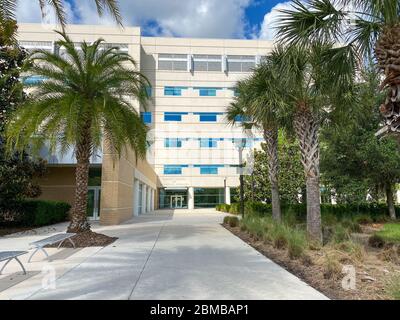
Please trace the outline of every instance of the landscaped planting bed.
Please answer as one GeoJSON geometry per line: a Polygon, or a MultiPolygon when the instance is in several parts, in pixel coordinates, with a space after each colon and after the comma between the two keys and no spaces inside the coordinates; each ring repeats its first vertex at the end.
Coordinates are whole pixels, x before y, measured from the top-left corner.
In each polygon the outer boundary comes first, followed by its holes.
{"type": "Polygon", "coordinates": [[[392,223],[370,223],[361,224],[353,220],[338,221],[335,217],[324,218],[324,245],[315,244],[307,240],[304,223],[286,215],[282,224],[277,224],[269,217],[262,217],[251,214],[240,220],[236,217],[225,217],[224,224],[226,228],[260,252],[332,299],[400,299],[400,242],[395,242],[392,238],[383,239],[382,234],[388,234],[392,237],[400,228],[400,224],[392,223]],[[355,269],[355,290],[351,289],[345,277],[350,275],[355,269]],[[377,236],[380,240],[378,247],[368,240],[377,236]]]}

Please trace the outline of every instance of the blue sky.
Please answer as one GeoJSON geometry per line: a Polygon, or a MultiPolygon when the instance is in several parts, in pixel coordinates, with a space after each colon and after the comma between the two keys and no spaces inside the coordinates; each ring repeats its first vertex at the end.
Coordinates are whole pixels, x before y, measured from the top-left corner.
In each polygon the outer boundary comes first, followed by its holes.
{"type": "MultiPolygon", "coordinates": [[[[148,36],[206,37],[211,38],[273,38],[274,34],[272,27],[273,22],[277,15],[277,9],[288,7],[288,0],[163,0],[119,0],[121,10],[124,20],[124,25],[142,26],[142,34],[148,36]]],[[[101,18],[97,16],[93,0],[64,0],[69,17],[69,21],[74,23],[97,24],[114,24],[112,18],[107,15],[101,18]]],[[[17,13],[18,21],[23,22],[42,22],[37,0],[19,0],[17,13]]],[[[44,22],[49,23],[54,21],[50,12],[44,22]]]]}

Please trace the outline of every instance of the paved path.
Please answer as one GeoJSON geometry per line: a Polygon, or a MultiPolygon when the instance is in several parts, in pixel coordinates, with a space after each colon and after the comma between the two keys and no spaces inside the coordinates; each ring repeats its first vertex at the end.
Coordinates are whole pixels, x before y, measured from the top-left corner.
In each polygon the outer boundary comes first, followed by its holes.
{"type": "MultiPolygon", "coordinates": [[[[220,225],[223,215],[212,210],[202,210],[193,212],[183,211],[161,211],[137,218],[123,225],[111,227],[94,226],[95,231],[120,238],[114,244],[105,248],[88,248],[67,253],[65,258],[61,258],[50,263],[40,262],[28,264],[28,269],[37,269],[20,282],[14,279],[18,284],[2,290],[2,282],[10,281],[10,277],[4,276],[0,280],[0,299],[172,299],[326,299],[323,295],[265,257],[226,230],[220,225]],[[42,289],[43,277],[43,268],[49,265],[54,266],[57,279],[55,289],[42,289]]],[[[0,250],[11,241],[12,236],[4,240],[0,238],[0,250]]],[[[33,236],[21,236],[16,243],[21,244],[21,240],[30,241],[33,236]]],[[[61,229],[66,226],[60,224],[57,228],[61,229]]]]}

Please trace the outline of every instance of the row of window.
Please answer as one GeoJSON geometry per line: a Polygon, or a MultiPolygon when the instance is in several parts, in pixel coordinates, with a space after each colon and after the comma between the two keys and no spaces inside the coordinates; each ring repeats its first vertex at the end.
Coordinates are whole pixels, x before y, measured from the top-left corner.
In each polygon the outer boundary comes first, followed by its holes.
{"type": "MultiPolygon", "coordinates": [[[[199,96],[202,97],[216,97],[217,95],[217,91],[222,90],[224,90],[224,88],[212,87],[193,87],[194,90],[199,92],[199,96]]],[[[172,86],[166,86],[168,87],[164,87],[164,96],[182,96],[182,91],[184,90],[188,90],[189,88],[190,87],[172,86]]],[[[238,96],[238,91],[234,88],[226,88],[229,90],[233,91],[234,95],[234,96],[238,96]]],[[[149,89],[150,91],[151,92],[151,89],[149,89]]],[[[151,93],[150,94],[149,96],[151,96],[151,93]]]]}
{"type": "MultiPolygon", "coordinates": [[[[54,42],[48,41],[18,41],[19,45],[29,51],[40,49],[56,53],[61,55],[65,55],[66,50],[57,46],[54,42]]],[[[116,47],[118,51],[123,52],[128,52],[128,44],[118,43],[103,43],[99,46],[101,50],[106,50],[112,47],[116,47]]],[[[74,45],[76,49],[80,50],[82,42],[75,42],[74,45]]]]}
{"type": "MultiPolygon", "coordinates": [[[[199,121],[202,122],[217,122],[219,116],[223,115],[225,113],[217,112],[198,112],[194,113],[191,113],[197,116],[199,116],[199,121]]],[[[164,112],[164,121],[167,122],[181,122],[182,120],[182,116],[186,115],[190,115],[189,114],[188,112],[164,112]]],[[[142,112],[141,117],[144,123],[149,125],[151,124],[153,120],[152,113],[150,112],[142,112]]],[[[235,119],[236,122],[242,122],[247,121],[247,118],[242,116],[236,116],[235,119]]]]}
{"type": "Polygon", "coordinates": [[[194,168],[199,168],[201,176],[202,175],[216,175],[218,174],[218,170],[219,168],[228,167],[237,167],[237,165],[220,165],[216,164],[218,165],[164,165],[164,175],[182,175],[182,170],[185,168],[193,167],[194,168]]]}
{"type": "Polygon", "coordinates": [[[225,141],[229,141],[237,145],[240,139],[241,146],[247,148],[251,148],[254,142],[258,141],[262,141],[264,139],[256,138],[251,138],[253,139],[247,138],[242,139],[240,138],[164,138],[164,148],[182,148],[184,141],[194,140],[199,142],[199,148],[218,148],[218,142],[225,141]]]}
{"type": "Polygon", "coordinates": [[[158,70],[169,71],[188,71],[192,72],[197,71],[222,72],[249,72],[264,59],[264,56],[242,55],[209,55],[197,54],[193,55],[181,54],[159,54],[158,59],[158,70]]]}

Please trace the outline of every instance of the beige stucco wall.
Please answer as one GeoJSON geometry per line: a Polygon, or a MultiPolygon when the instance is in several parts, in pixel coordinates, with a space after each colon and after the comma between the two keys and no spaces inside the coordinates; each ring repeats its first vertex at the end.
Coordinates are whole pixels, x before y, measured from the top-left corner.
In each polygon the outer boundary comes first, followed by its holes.
{"type": "Polygon", "coordinates": [[[64,201],[72,205],[74,200],[75,186],[75,167],[48,167],[46,175],[42,178],[38,180],[42,193],[39,199],[47,200],[64,201]]]}

